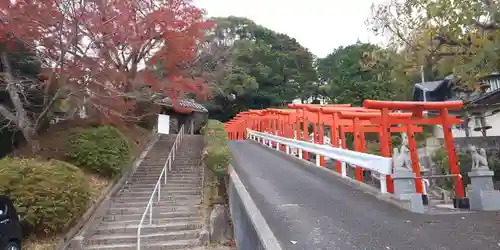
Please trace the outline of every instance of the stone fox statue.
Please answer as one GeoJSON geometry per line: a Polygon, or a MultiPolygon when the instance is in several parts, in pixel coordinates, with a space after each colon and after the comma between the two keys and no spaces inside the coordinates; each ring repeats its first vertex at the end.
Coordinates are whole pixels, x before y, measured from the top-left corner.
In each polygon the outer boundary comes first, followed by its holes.
{"type": "Polygon", "coordinates": [[[472,168],[475,169],[473,168],[489,167],[488,164],[486,152],[484,148],[480,148],[479,153],[477,151],[476,147],[472,145],[470,145],[469,148],[470,154],[471,152],[472,164],[472,168]]]}
{"type": "Polygon", "coordinates": [[[406,134],[402,133],[401,136],[402,140],[402,144],[399,151],[397,148],[393,148],[393,160],[394,168],[397,169],[406,169],[411,170],[412,162],[411,164],[410,152],[408,146],[408,138],[406,134]]]}
{"type": "Polygon", "coordinates": [[[409,153],[410,153],[408,148],[404,146],[401,147],[401,152],[396,148],[393,149],[393,158],[394,168],[397,169],[406,169],[410,170],[412,164],[411,163],[410,157],[409,153]]]}

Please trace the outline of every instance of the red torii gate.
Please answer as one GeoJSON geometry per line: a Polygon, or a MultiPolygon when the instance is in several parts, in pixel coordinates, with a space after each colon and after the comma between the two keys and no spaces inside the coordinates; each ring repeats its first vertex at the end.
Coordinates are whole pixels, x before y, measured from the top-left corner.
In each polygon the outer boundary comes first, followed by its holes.
{"type": "MultiPolygon", "coordinates": [[[[414,133],[422,131],[416,124],[439,124],[443,126],[447,150],[450,156],[450,171],[456,178],[456,197],[460,199],[464,197],[463,183],[458,168],[458,163],[451,133],[451,125],[461,123],[461,120],[448,114],[448,110],[460,109],[463,105],[462,101],[446,102],[399,102],[366,100],[363,107],[359,108],[348,105],[326,105],[292,104],[288,106],[294,110],[280,110],[276,109],[260,110],[254,110],[238,114],[233,121],[225,124],[231,139],[244,139],[245,129],[249,125],[254,129],[264,131],[270,129],[275,135],[277,131],[281,136],[294,137],[293,132],[299,138],[309,141],[308,125],[310,121],[313,125],[314,143],[323,143],[323,136],[318,136],[316,132],[324,135],[324,127],[320,124],[331,125],[331,137],[333,146],[338,146],[340,136],[341,144],[345,144],[344,134],[350,132],[355,133],[355,150],[364,151],[364,134],[368,132],[378,132],[380,136],[382,156],[391,157],[391,147],[390,132],[406,132],[408,135],[410,151],[413,164],[412,168],[419,180],[420,176],[414,133]],[[423,118],[424,111],[438,110],[440,115],[433,118],[423,118]],[[412,115],[393,113],[394,110],[410,110],[412,115]],[[304,134],[300,136],[300,125],[302,121],[304,134]],[[404,127],[390,127],[394,124],[405,125],[404,127]]],[[[388,182],[388,191],[393,192],[393,186],[389,175],[388,182]]],[[[421,181],[416,181],[417,192],[422,192],[421,181]]],[[[340,167],[337,161],[336,171],[340,171],[340,167]]],[[[357,170],[357,178],[363,178],[357,170]]],[[[308,159],[307,151],[303,158],[308,159]]],[[[324,159],[321,163],[324,167],[324,159]]]]}
{"type": "MultiPolygon", "coordinates": [[[[368,120],[363,120],[357,121],[357,118],[349,117],[340,117],[339,114],[347,111],[356,114],[369,113],[380,116],[380,111],[375,109],[368,109],[361,107],[352,107],[349,105],[326,105],[293,104],[288,106],[292,108],[297,108],[305,111],[303,117],[305,121],[313,123],[313,127],[314,143],[324,144],[324,126],[330,126],[330,136],[333,147],[340,147],[339,142],[339,137],[343,148],[346,148],[345,134],[350,132],[355,134],[355,150],[362,152],[365,152],[365,133],[375,132],[379,132],[378,123],[373,123],[368,120]],[[319,133],[316,133],[316,126],[318,127],[319,133]]],[[[403,132],[403,128],[395,127],[394,128],[390,128],[391,132],[403,132]]],[[[308,140],[307,135],[308,135],[307,126],[304,126],[304,140],[308,140]]],[[[341,167],[339,161],[336,164],[336,171],[341,172],[341,167]]],[[[358,169],[358,179],[362,181],[362,170],[358,169]]],[[[325,167],[324,157],[320,157],[320,165],[325,167]]],[[[397,114],[397,116],[403,116],[410,117],[412,114],[397,114]]],[[[423,130],[415,126],[415,130],[419,132],[423,130]]],[[[304,158],[307,159],[306,153],[304,158]]]]}
{"type": "MultiPolygon", "coordinates": [[[[329,105],[311,104],[289,104],[288,107],[296,110],[296,127],[297,139],[301,138],[305,141],[309,141],[309,135],[308,126],[310,121],[313,125],[313,143],[319,143],[323,144],[323,136],[318,141],[317,135],[316,126],[319,125],[322,119],[321,114],[315,110],[319,110],[323,107],[336,108],[350,108],[352,104],[333,104],[329,105]],[[303,134],[301,137],[300,124],[304,125],[303,126],[303,134]]],[[[308,152],[304,152],[303,157],[305,159],[309,159],[309,155],[308,152]]],[[[321,164],[320,165],[324,166],[324,157],[321,157],[320,160],[321,164]]],[[[323,129],[321,126],[318,126],[319,133],[322,133],[323,129]]]]}
{"type": "MultiPolygon", "coordinates": [[[[356,138],[359,142],[355,149],[359,152],[365,152],[365,147],[359,143],[364,143],[363,134],[359,134],[360,127],[355,125],[364,121],[368,121],[373,124],[375,129],[371,132],[377,132],[381,139],[383,135],[383,131],[390,132],[387,134],[394,133],[403,133],[411,130],[413,141],[409,143],[409,149],[411,153],[413,165],[412,167],[418,178],[420,178],[420,171],[416,144],[412,134],[415,132],[422,132],[422,128],[412,124],[407,124],[403,127],[393,127],[390,125],[397,124],[402,119],[409,119],[412,117],[412,113],[388,113],[389,122],[387,127],[384,127],[381,123],[382,114],[379,112],[364,113],[344,112],[340,112],[340,117],[347,119],[351,119],[354,126],[354,131],[355,145],[356,143],[356,138]]],[[[388,192],[394,192],[391,176],[386,176],[387,180],[388,192]]],[[[422,193],[423,190],[421,181],[416,181],[416,189],[418,193],[422,193]]],[[[391,148],[391,139],[387,143],[382,143],[382,139],[381,140],[381,153],[383,148],[391,148]]],[[[362,171],[360,174],[357,169],[357,174],[362,176],[362,171]]]]}
{"type": "MultiPolygon", "coordinates": [[[[451,130],[451,126],[455,124],[461,124],[461,120],[449,114],[449,110],[460,110],[463,106],[463,101],[433,102],[399,102],[387,101],[365,100],[363,107],[382,110],[380,120],[381,126],[386,128],[390,126],[389,113],[394,110],[406,110],[412,112],[412,117],[408,119],[404,119],[394,120],[399,124],[436,124],[442,126],[445,140],[445,146],[449,156],[449,166],[451,174],[455,176],[455,193],[459,203],[465,196],[464,188],[458,165],[458,160],[455,149],[453,137],[451,130]],[[424,118],[424,111],[439,111],[439,116],[432,118],[424,118]]],[[[390,133],[386,130],[382,130],[381,135],[381,155],[387,157],[391,157],[391,151],[388,146],[390,142],[390,133]]],[[[409,141],[414,141],[414,135],[410,125],[408,133],[409,141]]],[[[412,156],[412,161],[415,162],[413,159],[416,156],[412,156]]],[[[415,183],[421,183],[419,180],[415,183]]]]}

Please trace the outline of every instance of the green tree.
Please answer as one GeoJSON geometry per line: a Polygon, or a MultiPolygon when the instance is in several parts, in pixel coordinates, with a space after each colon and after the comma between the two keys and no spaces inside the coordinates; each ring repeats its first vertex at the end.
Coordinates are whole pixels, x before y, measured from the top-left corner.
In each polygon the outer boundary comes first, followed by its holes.
{"type": "MultiPolygon", "coordinates": [[[[470,1],[458,1],[438,0],[434,1],[416,0],[406,0],[402,2],[393,1],[373,6],[373,15],[368,21],[375,33],[388,35],[391,45],[405,51],[407,55],[406,65],[423,66],[426,80],[434,80],[452,74],[454,78],[456,97],[468,102],[473,93],[484,93],[489,86],[481,79],[485,76],[498,71],[500,64],[500,52],[498,48],[500,44],[500,9],[495,1],[474,0],[470,1]]],[[[465,107],[463,115],[466,137],[470,136],[468,125],[470,117],[465,107]]],[[[480,118],[484,123],[484,113],[480,118]]],[[[485,108],[475,105],[477,109],[485,108]]],[[[485,129],[482,134],[486,136],[485,129]]],[[[466,102],[466,107],[470,104],[466,102]]]]}
{"type": "Polygon", "coordinates": [[[500,53],[497,48],[500,44],[500,13],[496,1],[484,1],[480,0],[460,1],[438,0],[434,1],[418,0],[407,0],[400,2],[393,1],[373,6],[372,16],[368,21],[375,33],[388,35],[391,46],[397,47],[404,50],[413,57],[413,62],[419,66],[424,64],[426,76],[439,78],[447,74],[453,73],[457,79],[457,84],[466,92],[480,91],[482,87],[481,77],[497,71],[500,64],[499,57],[500,53]]]}
{"type": "Polygon", "coordinates": [[[297,98],[306,99],[317,94],[316,77],[316,72],[313,64],[314,58],[312,54],[295,40],[286,35],[275,32],[265,27],[256,24],[252,21],[245,18],[231,17],[214,19],[218,25],[212,33],[212,39],[223,42],[228,48],[224,50],[229,51],[223,73],[219,74],[214,88],[218,91],[214,97],[212,103],[215,110],[212,114],[223,114],[224,117],[215,117],[222,120],[226,120],[241,111],[252,109],[259,109],[283,105],[297,98]]]}
{"type": "Polygon", "coordinates": [[[324,83],[322,89],[333,103],[345,103],[361,106],[364,99],[391,100],[395,98],[396,90],[395,85],[392,80],[392,68],[394,68],[392,61],[388,59],[388,51],[384,51],[374,45],[358,43],[344,47],[340,47],[326,57],[318,60],[318,73],[320,81],[324,83]]]}

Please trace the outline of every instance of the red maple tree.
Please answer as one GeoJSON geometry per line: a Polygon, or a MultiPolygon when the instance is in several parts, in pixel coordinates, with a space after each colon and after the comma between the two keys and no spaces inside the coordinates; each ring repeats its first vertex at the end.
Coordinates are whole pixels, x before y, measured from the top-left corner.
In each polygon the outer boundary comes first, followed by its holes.
{"type": "MultiPolygon", "coordinates": [[[[7,40],[20,41],[38,53],[45,67],[47,79],[45,89],[57,85],[58,92],[71,97],[81,105],[90,105],[108,120],[117,119],[127,119],[138,98],[152,98],[152,93],[159,93],[171,98],[174,102],[188,92],[199,94],[204,92],[203,80],[188,76],[185,66],[197,56],[197,45],[212,24],[204,19],[201,11],[188,0],[26,0],[0,0],[0,36],[7,40]],[[149,86],[146,92],[142,86],[149,86]]],[[[55,94],[52,101],[57,99],[55,94]]]]}

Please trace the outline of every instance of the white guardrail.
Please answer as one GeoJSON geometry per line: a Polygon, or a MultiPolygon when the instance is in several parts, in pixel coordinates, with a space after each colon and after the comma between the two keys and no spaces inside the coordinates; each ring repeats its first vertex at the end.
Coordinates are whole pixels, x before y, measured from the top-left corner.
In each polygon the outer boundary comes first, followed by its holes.
{"type": "Polygon", "coordinates": [[[161,198],[161,184],[163,179],[165,185],[167,182],[167,175],[168,171],[171,171],[172,164],[175,159],[175,154],[183,138],[185,129],[184,130],[184,125],[182,125],[175,140],[161,173],[155,186],[153,190],[144,212],[139,223],[137,231],[137,250],[141,250],[141,230],[145,220],[146,216],[149,211],[149,224],[152,224],[153,216],[153,206],[155,199],[155,194],[158,203],[161,198]]]}
{"type": "MultiPolygon", "coordinates": [[[[344,166],[342,168],[342,176],[346,177],[346,171],[345,164],[348,164],[360,167],[367,170],[374,171],[380,174],[380,189],[382,193],[387,193],[387,186],[386,175],[392,175],[392,159],[380,156],[363,153],[340,148],[336,148],[328,145],[323,145],[287,138],[247,129],[247,136],[249,139],[256,140],[261,139],[262,142],[267,145],[273,147],[272,143],[276,143],[276,150],[280,149],[279,145],[287,145],[286,150],[287,154],[290,154],[291,148],[295,148],[299,150],[299,157],[302,157],[302,153],[303,151],[312,153],[336,160],[342,162],[344,166]]],[[[317,161],[317,165],[319,165],[319,161],[317,161]]]]}

